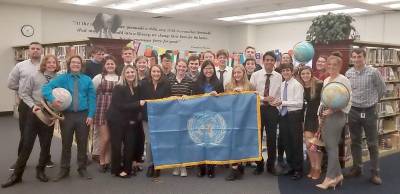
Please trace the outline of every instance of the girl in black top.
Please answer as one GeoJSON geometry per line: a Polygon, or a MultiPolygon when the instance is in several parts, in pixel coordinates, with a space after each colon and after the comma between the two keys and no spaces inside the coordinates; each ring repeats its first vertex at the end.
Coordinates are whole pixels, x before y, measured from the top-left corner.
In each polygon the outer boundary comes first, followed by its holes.
{"type": "Polygon", "coordinates": [[[307,153],[309,157],[311,166],[310,171],[307,177],[315,180],[320,178],[321,168],[322,152],[312,149],[310,142],[310,139],[313,138],[319,127],[319,123],[317,113],[320,102],[321,96],[321,92],[323,84],[317,78],[313,76],[313,72],[311,67],[306,66],[299,70],[300,79],[300,83],[304,86],[304,98],[305,102],[304,111],[305,115],[304,120],[304,136],[307,149],[307,153]]]}
{"type": "Polygon", "coordinates": [[[250,79],[252,74],[257,71],[256,66],[256,60],[253,58],[247,58],[243,64],[244,68],[245,66],[246,72],[246,74],[249,81],[250,79]]]}
{"type": "MultiPolygon", "coordinates": [[[[220,93],[224,92],[224,88],[222,82],[217,78],[216,73],[215,67],[212,61],[208,60],[207,60],[202,63],[200,74],[194,85],[194,94],[203,94],[208,93],[211,95],[215,96],[219,93],[220,93]]],[[[199,167],[199,171],[197,175],[198,177],[202,177],[206,174],[206,170],[207,168],[208,177],[210,178],[214,178],[215,176],[215,166],[213,165],[200,165],[199,167]]]]}
{"type": "MultiPolygon", "coordinates": [[[[168,80],[164,79],[164,74],[160,65],[154,65],[150,67],[150,78],[142,80],[140,84],[140,88],[141,100],[158,99],[169,97],[171,94],[171,88],[168,80]]],[[[145,105],[143,113],[143,129],[145,133],[146,149],[146,159],[149,165],[147,172],[147,176],[155,178],[160,176],[160,170],[154,170],[153,160],[151,150],[150,138],[148,128],[148,124],[147,109],[145,105]]]]}
{"type": "Polygon", "coordinates": [[[138,115],[140,111],[141,105],[138,87],[138,76],[136,67],[127,64],[123,69],[119,83],[115,86],[113,90],[111,103],[106,115],[108,124],[110,129],[110,135],[112,151],[111,168],[111,173],[119,177],[130,177],[132,170],[132,163],[135,152],[135,144],[138,128],[138,115]],[[122,143],[123,145],[123,154],[121,157],[121,153],[122,143]],[[124,164],[121,166],[121,162],[124,164]]]}

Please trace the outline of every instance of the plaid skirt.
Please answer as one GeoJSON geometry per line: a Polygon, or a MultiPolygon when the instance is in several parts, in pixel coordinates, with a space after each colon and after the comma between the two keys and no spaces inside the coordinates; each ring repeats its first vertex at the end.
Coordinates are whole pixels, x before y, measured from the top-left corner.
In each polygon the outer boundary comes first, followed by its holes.
{"type": "Polygon", "coordinates": [[[96,96],[96,111],[94,120],[94,124],[98,126],[104,125],[106,123],[106,119],[105,116],[111,102],[112,95],[112,91],[116,83],[117,82],[112,81],[108,81],[104,79],[102,79],[102,80],[96,91],[97,95],[96,96]]]}

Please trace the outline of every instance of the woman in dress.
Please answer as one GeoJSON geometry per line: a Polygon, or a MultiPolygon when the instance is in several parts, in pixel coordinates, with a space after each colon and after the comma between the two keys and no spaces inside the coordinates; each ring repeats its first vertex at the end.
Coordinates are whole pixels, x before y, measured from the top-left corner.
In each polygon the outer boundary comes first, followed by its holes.
{"type": "Polygon", "coordinates": [[[105,62],[102,73],[97,75],[93,79],[93,84],[96,91],[96,112],[94,122],[95,130],[99,130],[100,138],[100,152],[99,156],[100,172],[106,172],[110,166],[110,148],[109,131],[106,120],[105,115],[111,102],[112,93],[114,86],[118,83],[119,77],[116,73],[116,62],[114,57],[109,56],[105,58],[105,62]]]}
{"type": "Polygon", "coordinates": [[[299,71],[300,77],[300,82],[304,88],[304,97],[305,105],[303,106],[305,115],[304,120],[304,137],[308,155],[310,162],[310,171],[307,177],[316,180],[320,178],[321,170],[321,166],[322,154],[321,150],[310,142],[315,135],[319,128],[318,117],[317,113],[321,98],[322,82],[313,76],[313,73],[311,67],[306,66],[299,71]]]}

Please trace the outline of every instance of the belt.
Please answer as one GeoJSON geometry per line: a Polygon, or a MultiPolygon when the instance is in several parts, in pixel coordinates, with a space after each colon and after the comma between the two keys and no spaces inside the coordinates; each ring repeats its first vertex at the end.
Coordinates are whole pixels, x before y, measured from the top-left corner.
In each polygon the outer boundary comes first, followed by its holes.
{"type": "Polygon", "coordinates": [[[293,111],[288,111],[288,114],[301,113],[303,111],[301,110],[297,110],[293,111]]]}
{"type": "Polygon", "coordinates": [[[357,111],[364,112],[362,111],[367,111],[373,109],[375,109],[375,105],[368,107],[358,107],[352,106],[351,109],[353,109],[357,111]]]}

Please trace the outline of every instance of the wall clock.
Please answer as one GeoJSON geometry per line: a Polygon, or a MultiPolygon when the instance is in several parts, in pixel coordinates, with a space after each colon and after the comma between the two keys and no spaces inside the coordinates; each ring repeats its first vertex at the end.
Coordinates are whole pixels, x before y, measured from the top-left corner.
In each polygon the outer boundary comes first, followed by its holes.
{"type": "Polygon", "coordinates": [[[34,30],[33,26],[29,25],[23,25],[21,28],[21,32],[23,36],[28,37],[29,37],[33,36],[34,32],[34,30]]]}

